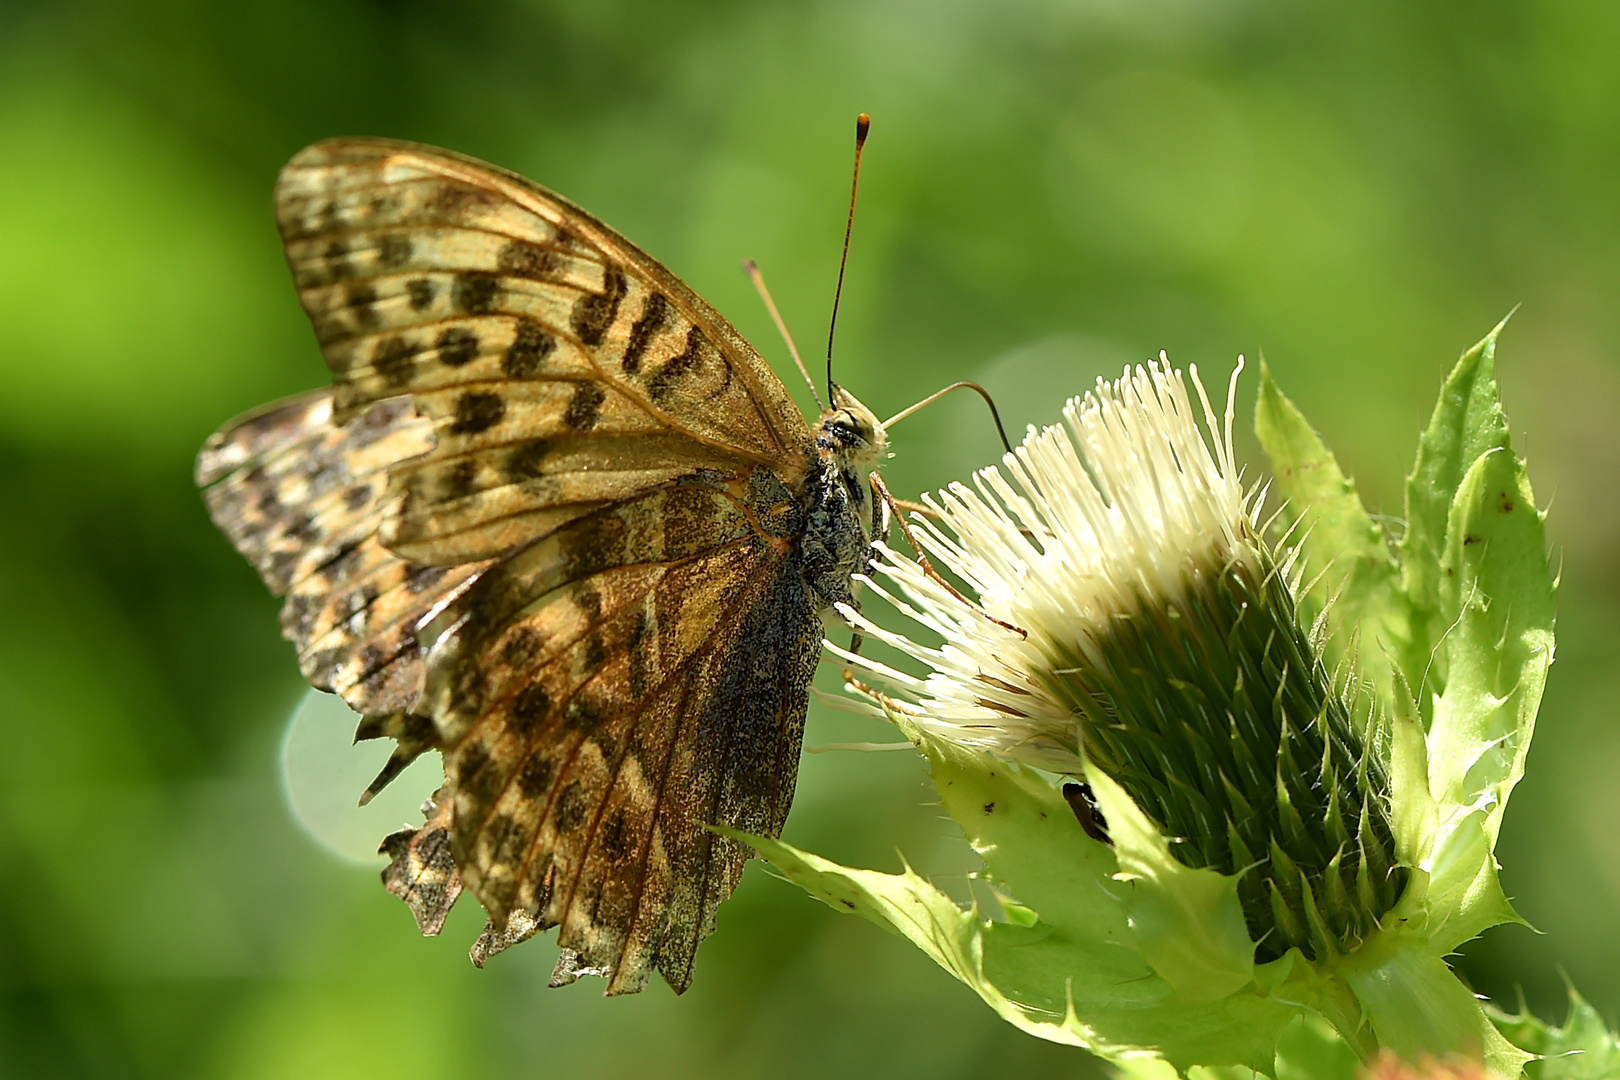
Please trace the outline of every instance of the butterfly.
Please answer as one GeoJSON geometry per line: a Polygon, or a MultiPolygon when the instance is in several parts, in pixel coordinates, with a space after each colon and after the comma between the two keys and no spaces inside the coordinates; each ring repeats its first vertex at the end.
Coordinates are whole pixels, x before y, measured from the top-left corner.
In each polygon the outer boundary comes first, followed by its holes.
{"type": "Polygon", "coordinates": [[[690,985],[695,955],[751,852],[713,827],[779,836],[791,804],[812,677],[820,656],[824,611],[855,602],[852,578],[870,567],[870,537],[887,530],[882,499],[860,478],[887,453],[883,424],[837,384],[817,422],[809,425],[761,356],[712,308],[650,256],[571,202],[512,172],[442,149],[385,139],[343,138],[310,145],[287,164],[276,187],[276,215],[300,299],[333,375],[333,386],[271,405],[224,425],[202,448],[195,473],[213,519],[284,603],[280,621],[311,684],[340,695],[362,718],[356,738],[393,737],[396,748],[362,803],[427,749],[443,752],[445,783],[423,807],[426,823],[385,839],[384,885],[409,903],[423,933],[435,934],[464,887],[488,913],[474,963],[555,925],[562,950],[551,985],[600,974],[610,994],[639,992],[656,969],[678,993],[690,985]]]}

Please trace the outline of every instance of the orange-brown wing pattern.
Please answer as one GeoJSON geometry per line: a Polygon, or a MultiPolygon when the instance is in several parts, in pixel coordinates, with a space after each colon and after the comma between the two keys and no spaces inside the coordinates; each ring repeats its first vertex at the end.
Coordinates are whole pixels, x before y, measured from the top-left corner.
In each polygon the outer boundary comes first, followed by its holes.
{"type": "Polygon", "coordinates": [[[774,374],[723,319],[651,258],[573,204],[513,174],[447,152],[383,140],[338,140],[312,145],[288,163],[277,189],[277,213],[299,291],[335,376],[338,415],[405,392],[433,426],[433,449],[392,472],[393,507],[382,537],[394,552],[419,562],[447,565],[505,554],[597,509],[699,469],[742,470],[765,463],[794,484],[812,453],[808,428],[774,374]]]}
{"type": "MultiPolygon", "coordinates": [[[[427,652],[416,710],[431,718],[448,774],[424,828],[391,838],[385,882],[410,902],[423,929],[437,928],[463,882],[491,914],[475,962],[557,923],[565,952],[554,982],[592,971],[609,977],[609,993],[638,991],[655,968],[679,991],[689,983],[694,952],[738,880],[747,849],[708,830],[714,823],[776,835],[787,813],[822,627],[800,565],[801,493],[816,452],[809,428],[764,362],[712,309],[648,256],[574,205],[511,173],[440,150],[380,140],[336,140],[306,148],[282,171],[276,211],[299,292],[335,377],[330,412],[340,432],[377,409],[408,399],[420,443],[385,464],[386,486],[370,511],[375,551],[406,565],[438,567],[468,583],[416,631],[427,652]],[[442,865],[447,836],[454,873],[442,865]]],[[[421,743],[406,713],[373,727],[421,743]]]]}
{"type": "Polygon", "coordinates": [[[803,527],[787,489],[763,467],[744,479],[692,478],[582,518],[494,568],[436,619],[443,630],[429,654],[427,703],[454,753],[446,758],[457,867],[491,915],[477,959],[554,924],[564,951],[554,985],[588,972],[608,977],[608,993],[636,992],[655,967],[677,991],[688,986],[696,947],[713,927],[715,909],[734,890],[749,849],[708,830],[716,824],[768,835],[780,834],[792,796],[809,689],[823,632],[792,540],[803,527]]]}
{"type": "Polygon", "coordinates": [[[332,391],[320,390],[275,403],[226,424],[207,441],[197,460],[196,476],[213,519],[261,575],[274,594],[287,597],[282,613],[283,633],[295,644],[303,673],[314,686],[341,694],[357,713],[379,715],[414,709],[422,688],[422,666],[416,626],[425,613],[467,585],[486,564],[478,563],[457,567],[415,566],[387,549],[376,537],[390,468],[432,448],[432,424],[416,414],[407,397],[375,401],[341,425],[332,423],[332,391]]]}

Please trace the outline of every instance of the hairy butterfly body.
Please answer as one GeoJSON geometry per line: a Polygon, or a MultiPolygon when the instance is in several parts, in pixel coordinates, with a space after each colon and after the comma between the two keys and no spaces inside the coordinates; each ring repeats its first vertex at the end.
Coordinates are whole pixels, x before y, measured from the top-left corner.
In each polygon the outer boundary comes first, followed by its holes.
{"type": "Polygon", "coordinates": [[[312,684],[340,694],[363,717],[359,737],[393,736],[397,749],[367,798],[426,749],[443,751],[446,783],[424,807],[427,823],[385,840],[387,888],[409,902],[424,933],[436,933],[463,887],[472,890],[490,918],[472,954],[476,962],[555,924],[563,951],[552,984],[603,974],[609,993],[637,992],[656,968],[678,992],[689,984],[696,950],[739,878],[749,850],[710,827],[779,835],[793,794],[805,712],[828,607],[854,601],[850,578],[868,567],[869,538],[885,517],[861,478],[886,451],[883,427],[840,387],[815,426],[808,425],[766,363],[714,310],[654,260],[577,206],[515,174],[444,150],[379,139],[338,139],[304,149],[282,172],[275,205],[296,284],[335,383],[227,424],[203,448],[196,471],[214,519],[285,603],[282,623],[312,684]]]}

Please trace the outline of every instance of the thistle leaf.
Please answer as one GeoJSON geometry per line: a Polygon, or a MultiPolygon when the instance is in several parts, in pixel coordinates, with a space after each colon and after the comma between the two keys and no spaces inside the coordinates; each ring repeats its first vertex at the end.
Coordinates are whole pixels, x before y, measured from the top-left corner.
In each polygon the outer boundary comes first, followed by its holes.
{"type": "Polygon", "coordinates": [[[1358,655],[1349,657],[1387,700],[1394,657],[1404,651],[1409,634],[1399,572],[1382,528],[1368,515],[1351,480],[1294,403],[1283,394],[1263,361],[1254,428],[1272,465],[1276,485],[1286,501],[1281,517],[1289,532],[1288,544],[1299,546],[1305,581],[1315,583],[1300,599],[1304,611],[1312,618],[1326,611],[1331,634],[1327,647],[1336,662],[1356,643],[1358,655]]]}
{"type": "Polygon", "coordinates": [[[1541,1058],[1527,1065],[1526,1076],[1531,1080],[1607,1080],[1620,1075],[1620,1037],[1607,1027],[1595,1009],[1571,988],[1569,1013],[1563,1027],[1552,1027],[1524,1010],[1513,1016],[1490,1008],[1487,1012],[1500,1031],[1518,1047],[1541,1058]]]}
{"type": "Polygon", "coordinates": [[[1409,682],[1418,695],[1424,717],[1429,718],[1431,699],[1424,687],[1443,688],[1445,675],[1443,665],[1430,666],[1431,650],[1440,641],[1449,622],[1441,613],[1441,559],[1444,553],[1451,509],[1466,472],[1478,458],[1490,450],[1509,447],[1509,433],[1494,377],[1494,354],[1498,336],[1507,323],[1506,318],[1480,342],[1464,353],[1446,380],[1427,429],[1422,436],[1412,473],[1408,476],[1406,502],[1407,529],[1400,546],[1403,587],[1411,607],[1410,643],[1401,660],[1409,682]]]}
{"type": "Polygon", "coordinates": [[[1367,949],[1339,965],[1339,974],[1349,983],[1381,1045],[1412,1061],[1426,1054],[1439,1057],[1458,1052],[1479,1059],[1502,1076],[1517,1077],[1529,1055],[1509,1042],[1486,1016],[1476,998],[1425,943],[1403,940],[1404,934],[1390,932],[1367,949]]]}
{"type": "Polygon", "coordinates": [[[1431,787],[1442,817],[1477,807],[1485,810],[1484,828],[1493,848],[1510,791],[1521,777],[1548,668],[1554,655],[1554,586],[1547,562],[1543,518],[1536,508],[1523,465],[1508,448],[1491,450],[1474,461],[1461,483],[1450,513],[1440,571],[1439,610],[1449,629],[1441,645],[1448,670],[1445,691],[1436,703],[1429,739],[1431,787]]]}
{"type": "MultiPolygon", "coordinates": [[[[1079,1045],[1118,1062],[1143,1053],[1157,1053],[1182,1072],[1196,1065],[1240,1065],[1272,1076],[1278,1035],[1301,1010],[1234,973],[1237,968],[1252,970],[1252,953],[1231,879],[1188,868],[1143,840],[1138,855],[1116,858],[1115,849],[1086,835],[1069,804],[1050,782],[1032,772],[922,736],[899,719],[900,725],[929,757],[936,789],[987,864],[982,876],[1036,917],[1033,925],[988,921],[974,908],[965,909],[908,868],[897,874],[850,869],[767,838],[728,833],[750,844],[795,883],[841,912],[860,915],[910,939],[1012,1023],[1043,1039],[1079,1045]],[[1212,886],[1167,896],[1149,875],[1173,874],[1178,888],[1194,875],[1212,886]],[[1196,981],[1199,972],[1227,987],[1217,994],[1196,981]],[[1124,862],[1134,862],[1129,881],[1118,880],[1124,862]]],[[[1128,798],[1110,783],[1097,797],[1116,843],[1134,832],[1128,798]]],[[[1143,818],[1139,823],[1162,849],[1164,842],[1143,818]]]]}

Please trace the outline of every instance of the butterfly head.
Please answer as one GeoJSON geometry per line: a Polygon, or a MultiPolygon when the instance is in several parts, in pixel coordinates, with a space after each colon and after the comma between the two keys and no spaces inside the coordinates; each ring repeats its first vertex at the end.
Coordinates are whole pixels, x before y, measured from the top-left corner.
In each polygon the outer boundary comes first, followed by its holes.
{"type": "Polygon", "coordinates": [[[831,387],[831,406],[822,412],[817,429],[817,445],[823,452],[833,454],[847,467],[857,473],[876,466],[887,454],[886,432],[874,413],[842,387],[834,383],[831,387]]]}

